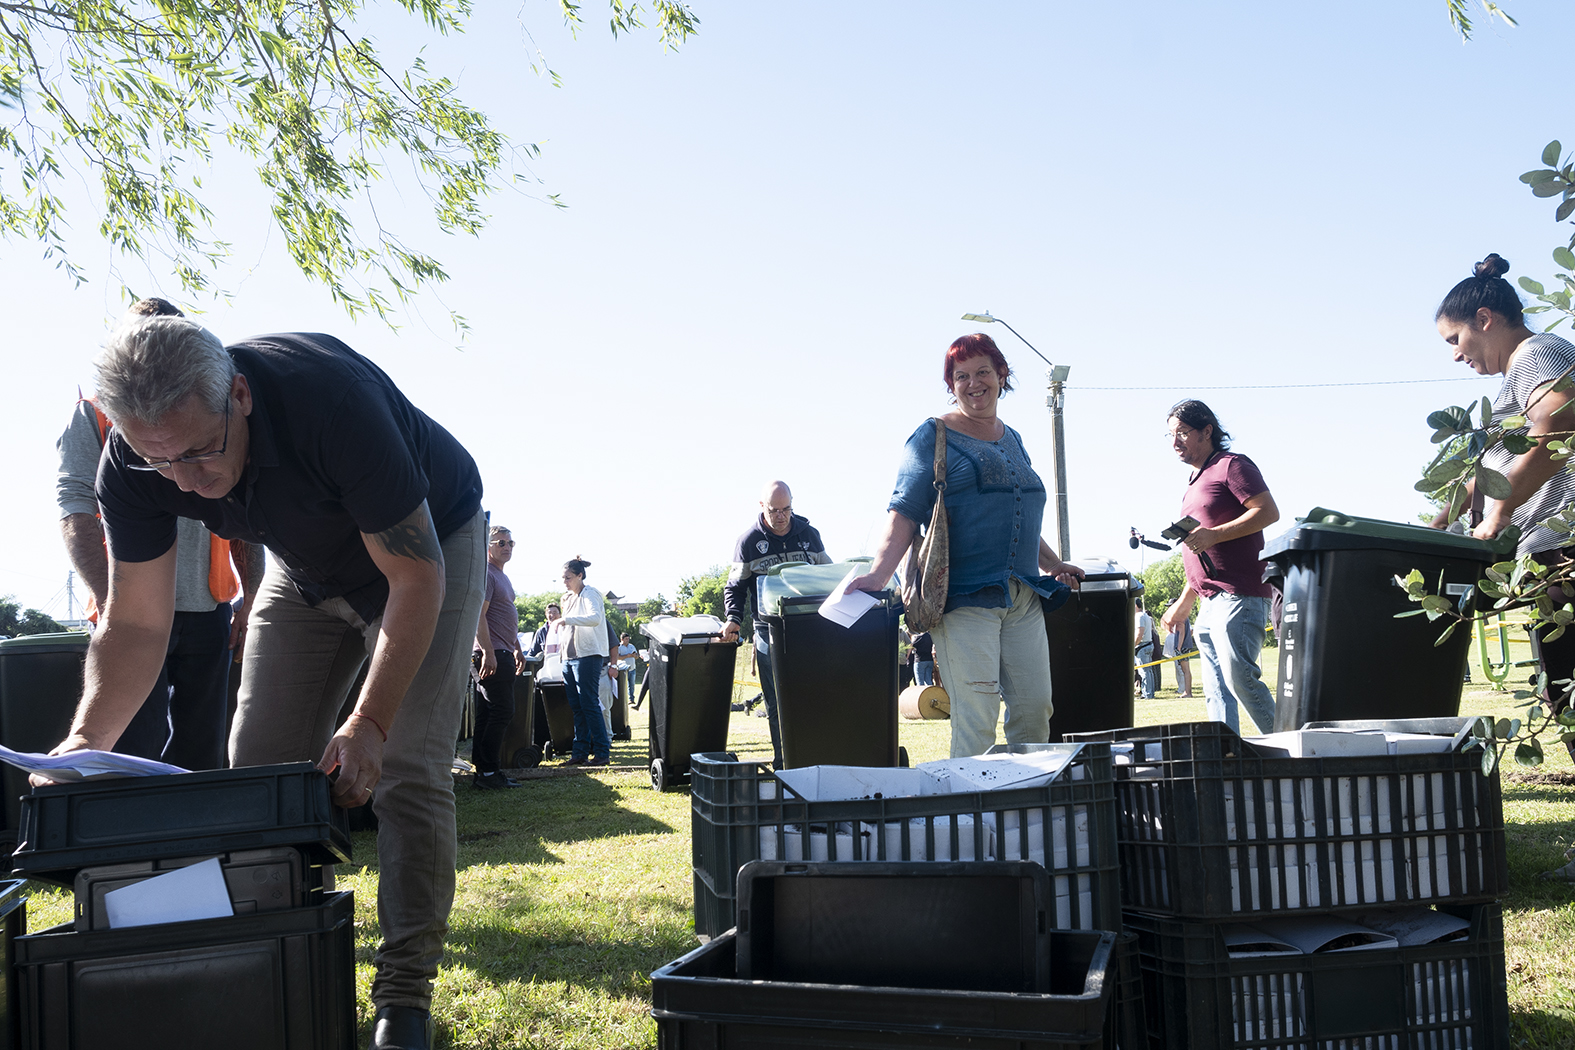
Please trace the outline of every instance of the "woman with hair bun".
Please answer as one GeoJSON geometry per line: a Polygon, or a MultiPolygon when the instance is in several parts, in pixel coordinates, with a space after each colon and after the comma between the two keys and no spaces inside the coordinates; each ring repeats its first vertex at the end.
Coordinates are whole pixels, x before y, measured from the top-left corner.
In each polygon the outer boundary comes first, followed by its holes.
{"type": "Polygon", "coordinates": [[[565,689],[573,714],[575,732],[571,757],[562,764],[571,766],[604,766],[609,763],[611,744],[600,702],[600,681],[605,672],[608,648],[604,600],[600,591],[584,582],[589,562],[577,557],[565,563],[562,578],[567,589],[562,601],[562,623],[567,629],[564,644],[563,672],[565,689]]]}
{"type": "MultiPolygon", "coordinates": [[[[1495,253],[1475,265],[1473,275],[1457,284],[1443,300],[1435,316],[1438,331],[1450,348],[1453,360],[1465,363],[1481,375],[1504,375],[1504,381],[1493,403],[1493,421],[1501,423],[1511,417],[1525,417],[1526,425],[1506,432],[1534,437],[1575,431],[1575,410],[1560,412],[1572,399],[1571,390],[1553,391],[1553,384],[1575,367],[1575,344],[1550,333],[1534,333],[1525,325],[1520,297],[1504,277],[1510,264],[1495,253]]],[[[1471,505],[1484,508],[1470,533],[1480,539],[1493,539],[1511,523],[1521,530],[1516,555],[1534,555],[1539,562],[1555,567],[1569,563],[1575,551],[1568,538],[1538,524],[1575,501],[1575,474],[1553,460],[1544,443],[1517,457],[1499,442],[1484,452],[1480,464],[1507,476],[1512,489],[1508,498],[1476,500],[1475,483],[1470,486],[1471,505]]],[[[1553,681],[1570,678],[1575,668],[1575,631],[1546,644],[1542,638],[1554,628],[1548,624],[1532,634],[1533,651],[1550,682],[1547,699],[1555,711],[1563,707],[1553,681]]],[[[1431,523],[1441,529],[1450,526],[1447,506],[1431,523]]],[[[1567,586],[1563,597],[1554,596],[1560,605],[1575,596],[1567,586]]]]}

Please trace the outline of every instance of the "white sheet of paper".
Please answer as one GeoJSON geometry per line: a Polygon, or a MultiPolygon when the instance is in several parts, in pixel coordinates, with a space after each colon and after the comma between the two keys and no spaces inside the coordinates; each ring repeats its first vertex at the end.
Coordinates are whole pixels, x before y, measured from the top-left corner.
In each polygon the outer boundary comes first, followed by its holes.
{"type": "Polygon", "coordinates": [[[234,914],[219,859],[215,857],[107,893],[103,896],[110,928],[118,928],[226,917],[234,914]]]}
{"type": "Polygon", "coordinates": [[[38,753],[23,753],[0,747],[0,760],[30,773],[38,773],[58,782],[72,782],[99,777],[118,776],[145,776],[184,773],[189,771],[180,767],[135,756],[95,750],[80,750],[52,756],[38,753]]]}
{"type": "Polygon", "coordinates": [[[878,599],[866,591],[848,591],[847,587],[867,566],[855,565],[820,606],[818,610],[820,615],[846,628],[850,627],[871,608],[878,604],[878,599]]]}

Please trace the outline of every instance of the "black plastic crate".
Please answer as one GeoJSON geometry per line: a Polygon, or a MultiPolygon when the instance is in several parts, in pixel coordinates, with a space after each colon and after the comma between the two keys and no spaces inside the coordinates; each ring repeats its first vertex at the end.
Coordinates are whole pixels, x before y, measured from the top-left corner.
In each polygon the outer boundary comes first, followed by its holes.
{"type": "Polygon", "coordinates": [[[159,776],[100,779],[38,787],[22,798],[19,845],[13,858],[14,874],[70,886],[81,868],[176,857],[211,856],[237,851],[289,845],[317,863],[347,862],[352,854],[346,812],[331,803],[329,779],[309,762],[159,776]]]}
{"type": "Polygon", "coordinates": [[[1190,923],[1129,911],[1128,926],[1139,938],[1150,1048],[1201,1050],[1308,1050],[1315,1047],[1384,1050],[1500,1050],[1508,1047],[1508,1013],[1501,914],[1498,904],[1438,907],[1470,920],[1468,940],[1396,948],[1289,956],[1230,958],[1219,923],[1190,923]]]}
{"type": "Polygon", "coordinates": [[[722,1047],[910,1048],[914,1050],[1061,1050],[1100,1046],[1111,994],[1110,972],[1115,935],[1107,932],[1050,931],[1051,983],[1048,993],[1019,993],[741,980],[735,976],[735,934],[727,933],[652,974],[652,1008],[660,1050],[711,1050],[722,1047]]]}
{"type": "Polygon", "coordinates": [[[1050,926],[1062,929],[1120,929],[1120,911],[1115,788],[1108,745],[1086,743],[1054,781],[1039,787],[905,797],[810,801],[796,793],[760,762],[738,761],[728,752],[691,755],[692,842],[696,932],[703,937],[715,937],[734,925],[737,870],[750,860],[819,861],[933,861],[1032,860],[1049,870],[1054,898],[1050,926]]]}
{"type": "MultiPolygon", "coordinates": [[[[307,863],[298,850],[288,846],[262,850],[234,851],[219,857],[232,907],[239,914],[322,905],[325,890],[333,891],[333,871],[331,866],[307,863]]],[[[81,869],[74,880],[76,930],[109,929],[104,894],[209,859],[202,856],[156,861],[145,861],[81,869]]]]}
{"type": "Polygon", "coordinates": [[[1194,919],[1244,917],[1282,911],[1352,909],[1415,903],[1462,903],[1494,901],[1509,889],[1501,793],[1498,775],[1482,776],[1479,752],[1306,758],[1276,756],[1245,741],[1221,723],[1206,722],[1127,729],[1079,737],[1131,744],[1131,757],[1115,766],[1123,900],[1128,908],[1194,919]]]}
{"type": "Polygon", "coordinates": [[[0,1050],[14,1050],[22,1045],[20,1034],[20,1013],[18,1009],[17,980],[15,965],[15,941],[26,933],[26,909],[25,882],[21,880],[0,882],[0,963],[3,967],[3,977],[0,981],[0,993],[4,994],[0,1006],[0,1050]]]}
{"type": "Polygon", "coordinates": [[[126,929],[78,932],[69,923],[15,941],[22,1043],[29,1050],[168,1050],[172,1047],[223,1047],[227,1050],[351,1050],[355,1042],[353,896],[340,891],[318,907],[126,929]]]}
{"type": "Polygon", "coordinates": [[[1114,944],[1109,978],[1112,988],[1109,1012],[1106,1023],[1104,1043],[1107,1050],[1147,1050],[1147,1033],[1143,994],[1143,980],[1136,933],[1122,932],[1117,936],[1114,944]]]}
{"type": "Polygon", "coordinates": [[[1044,867],[1031,862],[925,863],[902,862],[798,864],[754,860],[739,870],[736,974],[740,979],[1028,993],[1047,993],[1050,985],[1049,931],[1050,883],[1044,867]]]}

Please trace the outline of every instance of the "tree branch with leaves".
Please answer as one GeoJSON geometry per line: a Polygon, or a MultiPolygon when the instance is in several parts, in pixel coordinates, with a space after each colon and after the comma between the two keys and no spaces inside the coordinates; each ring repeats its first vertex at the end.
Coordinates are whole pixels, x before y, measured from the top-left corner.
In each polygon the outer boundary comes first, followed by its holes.
{"type": "MultiPolygon", "coordinates": [[[[370,312],[387,320],[391,306],[448,277],[439,259],[408,243],[377,207],[372,191],[387,180],[411,181],[430,202],[432,216],[443,233],[476,235],[487,222],[482,203],[503,184],[500,173],[510,158],[537,148],[511,144],[482,111],[461,100],[451,79],[431,73],[419,56],[402,69],[388,64],[358,25],[364,18],[399,8],[441,36],[465,31],[471,0],[401,0],[380,6],[363,0],[77,0],[38,4],[0,0],[0,237],[39,241],[43,255],[80,283],[84,276],[67,250],[64,181],[82,175],[96,182],[101,195],[98,232],[122,256],[166,262],[186,290],[202,291],[228,252],[202,181],[217,145],[226,144],[254,161],[259,179],[271,195],[271,214],[301,272],[324,285],[352,316],[370,312]]],[[[662,44],[673,48],[697,30],[698,20],[683,2],[659,0],[653,6],[662,44]]],[[[614,35],[641,27],[641,8],[627,0],[609,0],[614,35]]],[[[580,5],[561,0],[560,10],[572,29],[581,21],[580,5]]]]}

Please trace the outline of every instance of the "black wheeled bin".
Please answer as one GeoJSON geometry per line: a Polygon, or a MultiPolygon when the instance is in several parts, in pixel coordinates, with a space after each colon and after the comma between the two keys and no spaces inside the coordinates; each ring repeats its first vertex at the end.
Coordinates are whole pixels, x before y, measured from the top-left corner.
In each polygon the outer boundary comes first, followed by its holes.
{"type": "Polygon", "coordinates": [[[690,756],[695,753],[725,751],[739,641],[722,642],[715,632],[662,635],[658,621],[640,627],[649,640],[646,680],[650,688],[648,715],[648,754],[652,787],[661,792],[690,782],[690,756]]]}
{"type": "Polygon", "coordinates": [[[543,749],[534,741],[535,705],[535,674],[542,662],[540,657],[523,656],[518,660],[514,689],[515,714],[505,731],[500,752],[501,761],[504,767],[522,769],[539,766],[543,757],[543,749]]]}
{"type": "Polygon", "coordinates": [[[1355,517],[1316,507],[1294,528],[1269,542],[1262,553],[1271,579],[1278,578],[1284,597],[1275,730],[1298,730],[1305,722],[1353,719],[1443,717],[1457,715],[1471,632],[1458,629],[1441,645],[1436,644],[1447,623],[1421,616],[1396,619],[1396,614],[1420,608],[1406,597],[1403,580],[1413,568],[1421,571],[1430,593],[1440,593],[1454,602],[1470,591],[1488,565],[1513,557],[1513,538],[1487,542],[1422,526],[1355,517]]]}
{"type": "Polygon", "coordinates": [[[880,592],[880,602],[847,628],[817,614],[827,595],[782,597],[778,614],[761,616],[768,625],[784,764],[786,769],[825,764],[873,766],[904,765],[897,734],[899,685],[898,632],[902,604],[889,592],[880,592]]]}
{"type": "Polygon", "coordinates": [[[1050,612],[1047,601],[1042,601],[1050,658],[1054,712],[1050,721],[1049,742],[1059,742],[1065,734],[1130,727],[1134,719],[1133,659],[1135,623],[1134,598],[1143,591],[1143,583],[1117,563],[1108,561],[1081,561],[1076,563],[1086,574],[1080,590],[1071,592],[1059,607],[1050,612]]]}
{"type": "Polygon", "coordinates": [[[536,681],[533,738],[542,749],[544,757],[564,757],[571,754],[574,735],[573,711],[568,702],[564,682],[559,680],[540,680],[536,681]]]}
{"type": "MultiPolygon", "coordinates": [[[[21,752],[47,752],[66,737],[83,687],[83,669],[90,636],[82,631],[26,636],[0,641],[0,745],[21,752]]],[[[4,792],[4,827],[0,838],[14,843],[18,826],[19,797],[29,791],[27,773],[5,764],[0,779],[0,787],[4,792]]]]}

